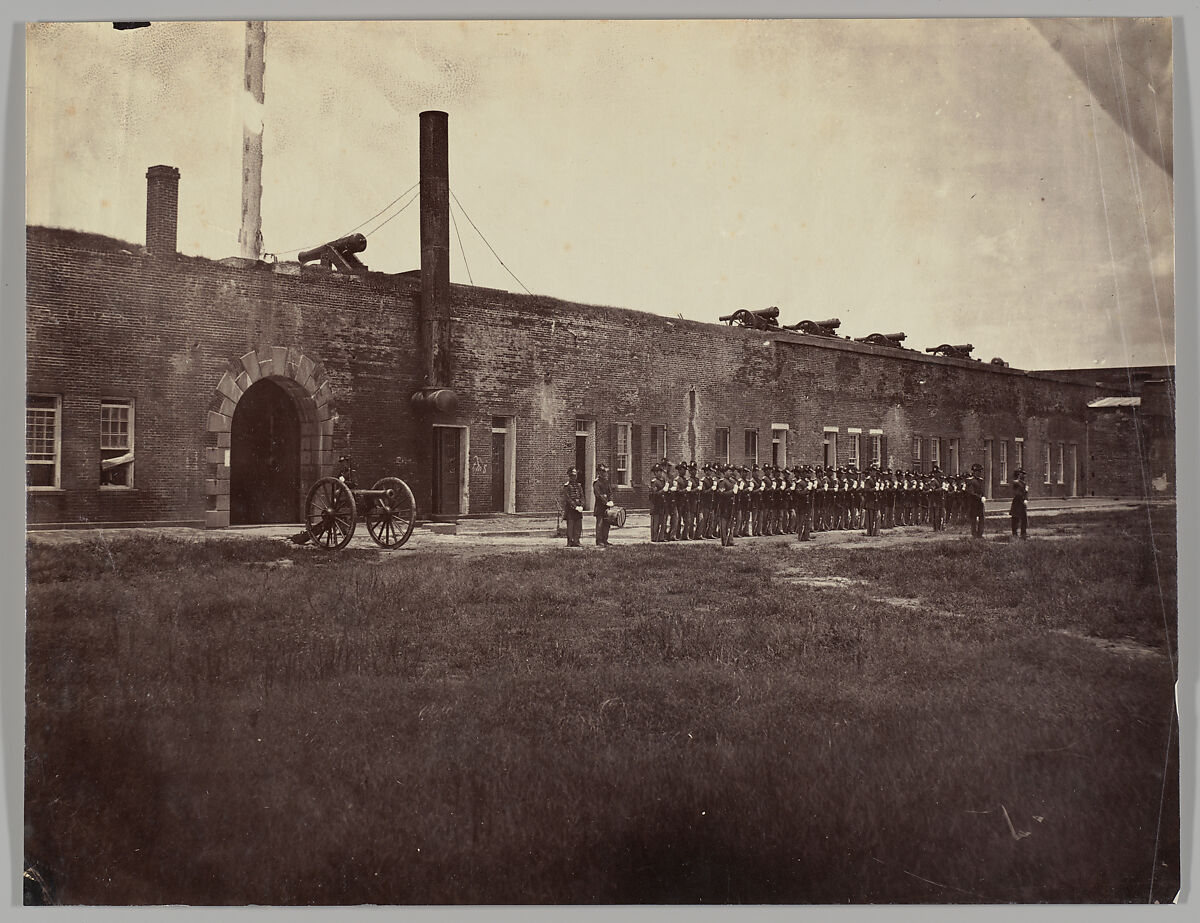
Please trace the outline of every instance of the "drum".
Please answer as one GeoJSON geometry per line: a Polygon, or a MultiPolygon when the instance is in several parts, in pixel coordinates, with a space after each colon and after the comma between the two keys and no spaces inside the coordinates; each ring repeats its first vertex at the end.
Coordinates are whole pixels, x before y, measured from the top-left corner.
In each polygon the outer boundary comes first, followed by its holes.
{"type": "Polygon", "coordinates": [[[626,521],[626,511],[623,507],[614,506],[605,511],[609,524],[618,528],[623,527],[626,521]]]}

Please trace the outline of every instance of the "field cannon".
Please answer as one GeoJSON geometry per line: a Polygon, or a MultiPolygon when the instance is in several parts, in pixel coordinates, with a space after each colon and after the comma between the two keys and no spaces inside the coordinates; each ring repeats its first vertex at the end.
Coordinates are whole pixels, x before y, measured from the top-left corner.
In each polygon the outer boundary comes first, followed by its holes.
{"type": "Polygon", "coordinates": [[[301,264],[319,260],[323,267],[353,274],[367,272],[367,267],[354,255],[365,251],[367,244],[366,237],[360,233],[354,233],[305,251],[298,253],[298,260],[301,264]]]}
{"type": "Polygon", "coordinates": [[[304,506],[306,537],[314,546],[327,550],[343,548],[351,541],[359,519],[365,520],[370,537],[381,547],[390,550],[403,546],[412,534],[416,518],[416,504],[411,489],[403,480],[395,477],[386,477],[378,481],[369,489],[358,489],[355,483],[354,470],[349,456],[342,456],[339,462],[339,476],[319,478],[309,489],[304,506]]]}
{"type": "Polygon", "coordinates": [[[735,311],[729,315],[720,316],[719,320],[732,326],[735,323],[748,328],[762,330],[779,329],[777,320],[779,313],[778,307],[774,306],[758,310],[740,309],[735,311]]]}
{"type": "Polygon", "coordinates": [[[874,333],[865,337],[854,338],[855,341],[874,345],[902,349],[906,349],[901,344],[906,338],[906,334],[902,332],[885,334],[879,333],[874,333]]]}
{"type": "Polygon", "coordinates": [[[821,321],[803,320],[795,324],[785,325],[781,329],[795,331],[800,333],[817,336],[833,337],[837,336],[836,331],[841,323],[837,317],[821,321]]]}
{"type": "Polygon", "coordinates": [[[942,344],[936,347],[925,348],[925,352],[935,355],[939,355],[947,357],[965,359],[971,359],[971,353],[974,348],[972,344],[953,345],[949,344],[942,344]]]}

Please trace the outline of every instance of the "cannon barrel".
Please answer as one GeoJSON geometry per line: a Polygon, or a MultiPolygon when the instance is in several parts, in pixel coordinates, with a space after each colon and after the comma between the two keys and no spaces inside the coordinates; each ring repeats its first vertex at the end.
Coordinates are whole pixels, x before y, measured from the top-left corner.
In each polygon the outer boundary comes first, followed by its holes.
{"type": "Polygon", "coordinates": [[[725,322],[730,322],[738,318],[743,315],[751,315],[769,320],[777,318],[779,314],[779,308],[775,306],[757,310],[741,309],[730,314],[731,315],[720,316],[719,320],[725,322]]]}
{"type": "Polygon", "coordinates": [[[823,321],[802,320],[794,324],[784,325],[782,329],[789,330],[794,330],[807,333],[833,336],[835,331],[841,323],[839,318],[831,318],[823,321]]]}
{"type": "Polygon", "coordinates": [[[898,342],[903,342],[906,338],[906,334],[903,332],[892,333],[882,334],[885,339],[898,342]]]}
{"type": "Polygon", "coordinates": [[[303,263],[321,258],[324,251],[330,248],[343,255],[359,253],[365,250],[367,245],[366,237],[360,233],[354,233],[326,243],[309,250],[301,251],[298,255],[299,262],[303,263]]]}
{"type": "Polygon", "coordinates": [[[932,354],[941,354],[952,357],[969,357],[974,348],[973,344],[961,344],[957,345],[947,344],[942,344],[936,347],[929,347],[924,350],[932,354]]]}

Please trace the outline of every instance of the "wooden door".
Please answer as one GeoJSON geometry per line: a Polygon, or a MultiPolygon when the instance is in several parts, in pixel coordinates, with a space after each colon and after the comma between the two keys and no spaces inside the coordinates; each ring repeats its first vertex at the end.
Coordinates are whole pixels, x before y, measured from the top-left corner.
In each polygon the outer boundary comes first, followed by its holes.
{"type": "Polygon", "coordinates": [[[457,428],[445,427],[434,427],[433,516],[440,518],[456,518],[460,512],[459,500],[461,491],[460,432],[457,428]]]}

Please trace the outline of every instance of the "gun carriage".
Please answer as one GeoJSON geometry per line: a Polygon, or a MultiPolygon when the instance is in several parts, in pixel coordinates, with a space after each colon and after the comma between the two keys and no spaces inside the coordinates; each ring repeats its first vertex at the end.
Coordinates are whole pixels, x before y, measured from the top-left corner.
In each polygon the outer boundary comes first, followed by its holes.
{"type": "Polygon", "coordinates": [[[778,323],[779,307],[772,306],[767,308],[757,310],[741,309],[735,311],[729,315],[720,316],[719,320],[731,326],[735,323],[748,328],[760,330],[774,330],[779,329],[778,323]]]}
{"type": "Polygon", "coordinates": [[[359,519],[365,521],[370,536],[380,547],[390,550],[403,546],[412,534],[416,518],[416,505],[412,491],[404,481],[395,477],[386,477],[378,481],[369,489],[358,489],[355,483],[353,466],[349,456],[342,456],[339,463],[339,477],[322,477],[309,488],[304,507],[305,525],[310,540],[314,546],[327,550],[344,548],[353,537],[359,519]]]}
{"type": "Polygon", "coordinates": [[[355,255],[364,251],[367,245],[366,237],[360,233],[354,233],[299,253],[298,260],[302,265],[316,260],[326,269],[351,274],[361,274],[367,272],[367,266],[355,255]]]}
{"type": "Polygon", "coordinates": [[[906,334],[902,332],[884,334],[882,333],[874,333],[867,336],[854,338],[854,341],[872,345],[881,346],[899,349],[907,349],[901,345],[906,338],[906,334]]]}
{"type": "MultiPolygon", "coordinates": [[[[952,345],[950,344],[942,344],[936,347],[925,348],[925,351],[930,354],[953,358],[966,359],[972,359],[970,354],[975,347],[971,344],[952,345]]],[[[981,361],[977,359],[973,361],[981,361]]]]}
{"type": "Polygon", "coordinates": [[[835,317],[823,321],[803,320],[791,325],[785,325],[780,329],[793,331],[810,335],[828,337],[837,337],[836,329],[841,325],[840,319],[835,317]]]}

